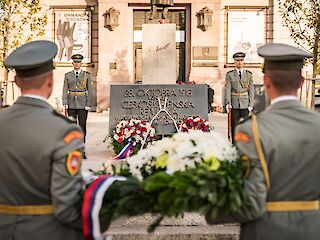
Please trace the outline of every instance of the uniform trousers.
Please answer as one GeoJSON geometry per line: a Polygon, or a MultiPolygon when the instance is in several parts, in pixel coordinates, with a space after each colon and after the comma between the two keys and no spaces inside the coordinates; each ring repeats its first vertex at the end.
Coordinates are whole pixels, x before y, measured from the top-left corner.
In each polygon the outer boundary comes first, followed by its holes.
{"type": "Polygon", "coordinates": [[[244,118],[248,116],[249,115],[249,111],[246,107],[246,109],[237,109],[231,108],[231,126],[232,140],[233,144],[234,142],[235,129],[241,118],[244,118]]]}
{"type": "Polygon", "coordinates": [[[84,143],[86,140],[86,124],[88,112],[88,110],[82,109],[68,109],[68,116],[73,117],[75,119],[82,129],[84,134],[84,143]]]}

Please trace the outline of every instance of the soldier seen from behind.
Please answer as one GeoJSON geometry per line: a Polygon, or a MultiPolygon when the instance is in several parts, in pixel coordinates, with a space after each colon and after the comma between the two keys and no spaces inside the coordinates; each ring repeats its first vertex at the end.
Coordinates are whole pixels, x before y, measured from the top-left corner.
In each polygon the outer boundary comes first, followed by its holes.
{"type": "Polygon", "coordinates": [[[308,110],[301,104],[297,97],[297,91],[303,85],[304,79],[300,73],[304,63],[304,58],[310,58],[311,54],[297,48],[288,45],[275,43],[264,45],[258,49],[258,54],[264,58],[264,86],[272,104],[264,111],[240,123],[236,129],[235,141],[246,167],[245,189],[251,201],[251,206],[230,217],[242,223],[240,240],[318,240],[320,235],[320,206],[319,202],[320,190],[319,174],[320,170],[320,117],[319,113],[308,110]]]}
{"type": "Polygon", "coordinates": [[[7,240],[55,240],[59,239],[78,240],[83,239],[81,217],[81,199],[80,192],[83,186],[82,176],[80,170],[84,146],[82,131],[78,125],[56,112],[47,101],[52,92],[53,86],[53,59],[57,52],[57,46],[53,42],[41,40],[28,43],[13,51],[4,62],[6,67],[15,69],[16,73],[15,80],[22,94],[13,105],[0,111],[0,228],[0,239],[7,240]]]}

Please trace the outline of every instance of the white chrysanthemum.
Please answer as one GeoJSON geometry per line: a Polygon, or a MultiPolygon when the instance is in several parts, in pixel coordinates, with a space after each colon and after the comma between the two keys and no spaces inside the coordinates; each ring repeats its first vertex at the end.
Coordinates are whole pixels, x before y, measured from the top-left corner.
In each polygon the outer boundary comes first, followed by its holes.
{"type": "Polygon", "coordinates": [[[144,168],[147,173],[152,174],[152,172],[156,159],[165,154],[169,155],[166,168],[168,172],[182,171],[195,167],[197,163],[201,163],[208,158],[214,157],[221,161],[231,161],[236,160],[238,156],[235,148],[224,138],[219,134],[215,132],[206,133],[199,130],[194,130],[187,133],[177,133],[171,138],[165,138],[150,145],[145,149],[141,150],[138,154],[132,157],[128,161],[132,174],[140,179],[142,178],[140,169],[144,168]]]}

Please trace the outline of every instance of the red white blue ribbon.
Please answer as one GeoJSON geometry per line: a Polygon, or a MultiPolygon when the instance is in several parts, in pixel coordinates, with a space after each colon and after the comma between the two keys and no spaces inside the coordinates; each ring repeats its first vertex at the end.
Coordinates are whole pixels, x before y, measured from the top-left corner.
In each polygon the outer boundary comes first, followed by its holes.
{"type": "Polygon", "coordinates": [[[99,213],[101,209],[104,196],[107,191],[114,181],[124,181],[127,179],[124,177],[101,176],[94,180],[91,184],[86,190],[84,194],[84,198],[82,208],[82,215],[83,233],[86,240],[103,240],[103,236],[100,228],[99,213]]]}
{"type": "Polygon", "coordinates": [[[128,157],[132,156],[134,149],[134,145],[133,141],[129,141],[129,143],[122,149],[118,155],[114,157],[114,160],[119,160],[126,159],[128,157]]]}

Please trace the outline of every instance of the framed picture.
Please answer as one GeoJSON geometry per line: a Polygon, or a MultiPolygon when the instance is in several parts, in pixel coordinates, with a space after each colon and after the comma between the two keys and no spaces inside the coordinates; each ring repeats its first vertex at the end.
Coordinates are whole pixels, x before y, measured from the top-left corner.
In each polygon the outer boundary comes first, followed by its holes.
{"type": "Polygon", "coordinates": [[[227,11],[227,38],[226,42],[227,46],[227,54],[226,63],[229,64],[235,63],[232,57],[234,53],[239,52],[244,52],[246,55],[245,64],[258,64],[262,63],[262,59],[257,55],[257,49],[261,46],[266,43],[266,25],[265,12],[260,9],[235,9],[227,11]]]}
{"type": "Polygon", "coordinates": [[[83,63],[91,63],[91,11],[83,9],[72,10],[62,9],[58,9],[54,11],[54,21],[55,27],[54,36],[55,42],[58,46],[58,53],[54,61],[60,63],[65,63],[72,62],[71,57],[74,54],[80,54],[84,56],[83,63]]]}

